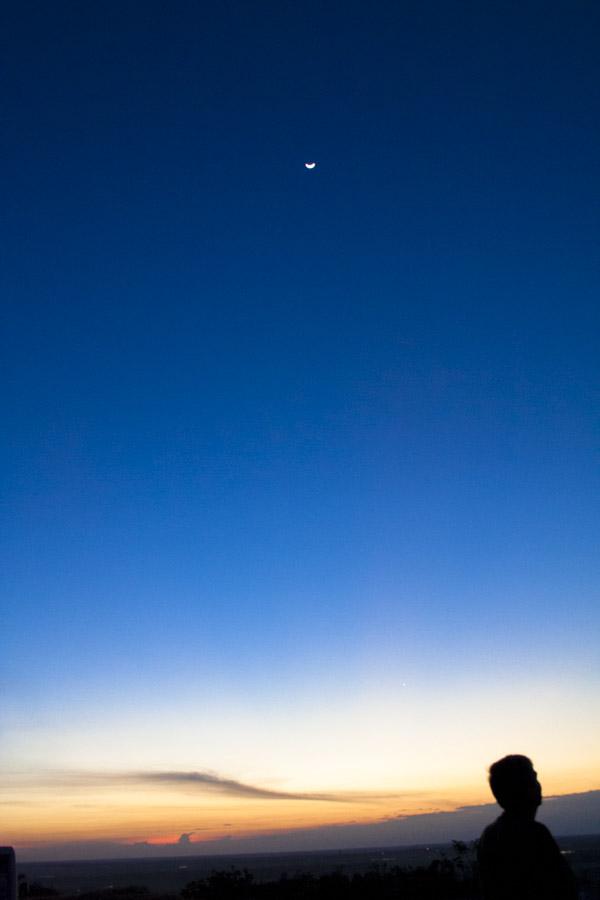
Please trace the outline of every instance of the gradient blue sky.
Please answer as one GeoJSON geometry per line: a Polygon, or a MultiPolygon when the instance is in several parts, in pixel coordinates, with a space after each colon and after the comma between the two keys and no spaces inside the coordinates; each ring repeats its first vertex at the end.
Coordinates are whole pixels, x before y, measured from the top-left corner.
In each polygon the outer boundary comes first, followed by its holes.
{"type": "Polygon", "coordinates": [[[600,787],[597,728],[598,652],[599,375],[600,91],[599,8],[591,3],[206,3],[22,3],[5,12],[3,57],[2,268],[5,367],[2,682],[0,759],[6,771],[29,777],[47,768],[77,770],[206,768],[236,779],[323,789],[424,786],[428,772],[414,768],[444,718],[438,751],[450,768],[430,766],[432,785],[449,796],[485,794],[485,765],[503,751],[542,752],[557,790],[600,787]],[[400,752],[416,729],[390,733],[385,717],[412,724],[428,719],[406,760],[400,752]],[[306,732],[319,737],[305,767],[292,751],[306,732]],[[361,744],[365,721],[386,747],[361,744]],[[357,753],[347,770],[337,763],[350,745],[357,753]],[[573,741],[555,744],[561,721],[573,741]]]}

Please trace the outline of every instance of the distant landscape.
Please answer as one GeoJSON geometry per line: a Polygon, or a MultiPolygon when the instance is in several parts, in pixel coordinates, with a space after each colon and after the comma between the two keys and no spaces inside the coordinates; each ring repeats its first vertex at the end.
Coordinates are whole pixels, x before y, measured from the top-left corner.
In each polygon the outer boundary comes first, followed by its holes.
{"type": "MultiPolygon", "coordinates": [[[[53,896],[70,897],[133,898],[148,893],[157,896],[183,896],[189,900],[196,896],[253,896],[248,887],[278,883],[284,878],[289,890],[291,881],[296,887],[296,896],[336,896],[335,886],[357,895],[357,885],[365,886],[364,878],[370,879],[372,896],[386,896],[385,887],[404,878],[407,897],[411,895],[411,882],[419,896],[437,896],[436,887],[443,891],[452,882],[455,891],[444,896],[467,897],[476,895],[476,874],[473,870],[474,845],[457,841],[443,844],[294,853],[178,857],[172,858],[45,862],[28,862],[18,866],[21,884],[28,884],[28,894],[22,889],[22,896],[49,898],[53,896]],[[190,884],[202,886],[201,892],[185,891],[190,884]],[[214,884],[221,877],[220,890],[214,884]]],[[[578,878],[581,897],[590,900],[600,899],[600,834],[558,838],[558,843],[578,878]]]]}

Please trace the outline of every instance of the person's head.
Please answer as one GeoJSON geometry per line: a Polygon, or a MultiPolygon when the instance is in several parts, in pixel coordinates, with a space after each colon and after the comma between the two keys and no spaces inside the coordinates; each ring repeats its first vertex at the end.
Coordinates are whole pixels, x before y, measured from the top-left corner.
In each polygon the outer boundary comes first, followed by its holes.
{"type": "Polygon", "coordinates": [[[537,778],[537,774],[530,759],[521,755],[509,755],[497,761],[490,766],[489,773],[489,782],[492,792],[498,803],[505,811],[533,815],[542,801],[541,787],[537,778]]]}

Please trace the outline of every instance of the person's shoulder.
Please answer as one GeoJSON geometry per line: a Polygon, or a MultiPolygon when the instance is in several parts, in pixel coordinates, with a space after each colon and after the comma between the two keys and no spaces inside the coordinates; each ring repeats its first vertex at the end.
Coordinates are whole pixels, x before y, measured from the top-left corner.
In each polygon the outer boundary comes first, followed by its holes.
{"type": "Polygon", "coordinates": [[[482,839],[485,835],[493,834],[496,830],[497,831],[500,826],[500,821],[502,817],[500,816],[485,827],[481,835],[482,839]]]}
{"type": "Polygon", "coordinates": [[[486,826],[481,835],[479,841],[479,848],[482,849],[486,847],[491,843],[495,843],[499,834],[502,829],[501,816],[486,826]]]}
{"type": "Polygon", "coordinates": [[[550,831],[547,826],[542,823],[534,820],[531,824],[531,830],[539,839],[552,841],[554,844],[554,839],[550,831]]]}
{"type": "Polygon", "coordinates": [[[535,836],[535,839],[541,844],[558,849],[558,846],[553,836],[548,828],[542,823],[535,820],[532,824],[532,831],[535,836]]]}

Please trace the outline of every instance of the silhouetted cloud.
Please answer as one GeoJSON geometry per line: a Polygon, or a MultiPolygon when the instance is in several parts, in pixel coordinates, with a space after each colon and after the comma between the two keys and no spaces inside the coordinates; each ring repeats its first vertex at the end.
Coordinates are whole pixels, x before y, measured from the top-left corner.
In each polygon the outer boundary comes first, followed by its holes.
{"type": "MultiPolygon", "coordinates": [[[[373,802],[414,796],[415,792],[389,793],[370,791],[310,792],[277,790],[228,778],[209,770],[185,771],[169,770],[167,771],[109,772],[71,772],[67,771],[51,772],[26,778],[26,782],[53,788],[76,789],[137,785],[177,786],[219,793],[238,798],[273,800],[288,800],[343,803],[373,802]]],[[[12,789],[16,789],[17,785],[13,779],[12,789]]]]}
{"type": "Polygon", "coordinates": [[[226,794],[231,796],[275,800],[294,800],[344,802],[356,802],[356,795],[342,793],[296,792],[279,791],[245,783],[232,779],[227,779],[213,773],[202,771],[183,772],[173,771],[155,772],[136,773],[131,776],[132,779],[146,783],[156,783],[194,786],[226,794]]]}
{"type": "Polygon", "coordinates": [[[177,842],[180,845],[186,846],[190,845],[191,841],[191,835],[196,832],[192,831],[190,832],[181,834],[177,842]]]}

